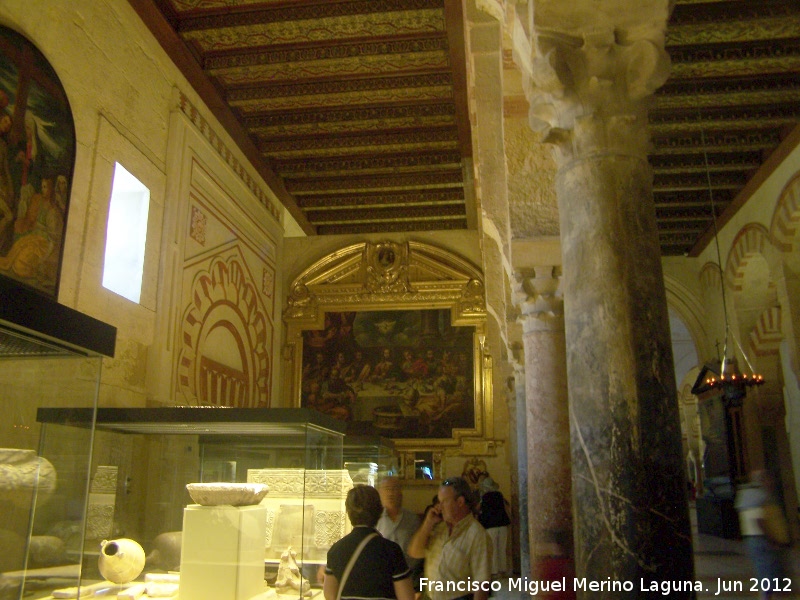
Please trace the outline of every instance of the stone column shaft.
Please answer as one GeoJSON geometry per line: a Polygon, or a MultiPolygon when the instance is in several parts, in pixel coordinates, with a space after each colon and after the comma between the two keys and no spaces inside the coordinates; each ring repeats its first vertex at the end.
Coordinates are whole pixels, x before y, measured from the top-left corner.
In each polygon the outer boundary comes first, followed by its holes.
{"type": "Polygon", "coordinates": [[[516,399],[517,416],[516,423],[516,435],[518,451],[517,457],[519,522],[520,570],[522,574],[531,573],[531,558],[528,516],[529,512],[528,493],[529,484],[528,477],[528,445],[525,385],[525,372],[521,365],[516,364],[514,380],[515,384],[514,388],[516,399]]]}
{"type": "MultiPolygon", "coordinates": [[[[531,55],[520,60],[529,107],[529,125],[556,149],[558,201],[562,248],[564,310],[571,442],[576,574],[579,581],[618,583],[595,591],[581,587],[576,595],[582,599],[650,597],[665,583],[693,581],[693,557],[678,407],[660,251],[652,191],[652,174],[648,165],[647,99],[668,79],[670,66],[664,40],[671,4],[668,0],[597,2],[554,2],[533,0],[528,9],[527,33],[531,55]]],[[[672,598],[692,598],[695,592],[684,585],[665,594],[672,598]]]]}
{"type": "MultiPolygon", "coordinates": [[[[576,521],[576,576],[599,582],[608,578],[632,583],[637,596],[645,597],[639,587],[693,579],[692,548],[681,444],[681,435],[666,302],[653,203],[650,171],[644,156],[627,155],[617,148],[580,155],[561,167],[557,180],[563,255],[567,368],[569,382],[573,485],[576,521]]],[[[621,598],[618,592],[585,593],[577,597],[621,598]]],[[[670,598],[690,598],[691,591],[674,591],[670,598]]]]}
{"type": "Polygon", "coordinates": [[[527,299],[521,304],[525,363],[525,380],[528,468],[528,520],[532,578],[541,578],[543,562],[547,556],[552,555],[555,542],[559,542],[565,554],[572,556],[572,514],[566,360],[563,307],[559,286],[560,270],[556,267],[536,267],[534,274],[521,283],[527,299]]]}

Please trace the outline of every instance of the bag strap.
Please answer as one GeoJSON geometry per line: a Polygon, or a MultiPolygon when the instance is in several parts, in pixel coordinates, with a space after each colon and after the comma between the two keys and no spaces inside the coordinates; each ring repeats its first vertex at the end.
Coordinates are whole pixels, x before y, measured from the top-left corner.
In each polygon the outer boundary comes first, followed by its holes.
{"type": "Polygon", "coordinates": [[[336,600],[340,600],[345,583],[357,559],[368,542],[379,535],[378,533],[374,532],[366,536],[355,549],[349,560],[343,573],[341,581],[339,583],[336,600]]]}

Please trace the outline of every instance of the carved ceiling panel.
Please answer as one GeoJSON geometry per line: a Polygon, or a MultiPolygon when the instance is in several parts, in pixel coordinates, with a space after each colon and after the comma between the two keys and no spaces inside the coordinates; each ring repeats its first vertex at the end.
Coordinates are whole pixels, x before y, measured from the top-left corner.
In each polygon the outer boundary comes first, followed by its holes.
{"type": "Polygon", "coordinates": [[[326,234],[466,228],[470,193],[465,191],[464,172],[470,172],[471,140],[465,88],[464,23],[461,0],[340,0],[312,1],[130,0],[172,56],[183,55],[182,69],[196,88],[207,88],[206,103],[227,113],[238,137],[279,184],[278,195],[307,233],[326,234]]]}
{"type": "MultiPolygon", "coordinates": [[[[467,96],[463,0],[130,0],[132,5],[307,233],[326,235],[474,228],[477,217],[470,187],[463,176],[473,169],[467,96]]],[[[668,24],[665,43],[672,62],[670,79],[657,91],[649,113],[656,208],[662,255],[696,254],[712,238],[712,200],[720,225],[738,208],[753,177],[800,121],[800,3],[794,0],[676,0],[668,24]]],[[[553,206],[514,209],[514,202],[536,202],[536,196],[511,182],[512,226],[515,232],[554,234],[553,206]],[[513,220],[543,221],[520,224],[513,220]]],[[[492,2],[498,12],[527,4],[492,2]]],[[[628,0],[632,11],[646,9],[648,5],[628,0]]],[[[551,13],[536,13],[545,20],[551,13]]]]}

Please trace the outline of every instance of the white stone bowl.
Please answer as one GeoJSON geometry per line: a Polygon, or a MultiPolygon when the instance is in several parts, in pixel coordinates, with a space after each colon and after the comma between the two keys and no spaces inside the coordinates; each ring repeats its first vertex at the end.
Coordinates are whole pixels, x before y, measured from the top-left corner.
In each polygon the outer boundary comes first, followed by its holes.
{"type": "Polygon", "coordinates": [[[256,505],[266,496],[269,490],[268,485],[260,483],[238,483],[213,482],[209,483],[188,483],[186,487],[192,499],[196,504],[207,506],[227,505],[238,506],[256,505]]]}

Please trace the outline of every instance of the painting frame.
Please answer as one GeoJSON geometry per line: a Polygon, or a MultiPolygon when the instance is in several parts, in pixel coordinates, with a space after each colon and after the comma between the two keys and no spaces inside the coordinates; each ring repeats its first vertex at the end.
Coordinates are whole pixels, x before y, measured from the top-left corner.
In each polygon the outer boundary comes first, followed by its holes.
{"type": "MultiPolygon", "coordinates": [[[[468,387],[472,422],[454,421],[454,427],[440,427],[429,437],[404,435],[404,426],[367,431],[357,428],[352,432],[358,434],[372,433],[391,438],[399,451],[407,453],[434,448],[443,449],[492,436],[491,357],[486,355],[484,347],[486,319],[483,281],[481,271],[465,259],[447,250],[418,242],[386,242],[355,244],[332,253],[317,261],[291,282],[284,316],[287,326],[287,340],[283,350],[285,402],[291,406],[304,406],[309,387],[304,388],[304,371],[308,366],[310,332],[325,332],[327,319],[330,328],[332,315],[346,314],[367,319],[389,314],[392,319],[407,317],[412,321],[419,316],[435,317],[445,330],[458,332],[450,341],[459,344],[469,343],[469,368],[459,373],[468,387]]],[[[404,326],[398,328],[399,333],[406,330],[404,326]]]]}
{"type": "Polygon", "coordinates": [[[41,51],[27,38],[10,28],[0,25],[0,274],[52,299],[57,299],[63,259],[64,244],[76,153],[76,137],[73,117],[67,95],[55,70],[41,51]]]}

